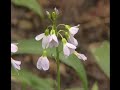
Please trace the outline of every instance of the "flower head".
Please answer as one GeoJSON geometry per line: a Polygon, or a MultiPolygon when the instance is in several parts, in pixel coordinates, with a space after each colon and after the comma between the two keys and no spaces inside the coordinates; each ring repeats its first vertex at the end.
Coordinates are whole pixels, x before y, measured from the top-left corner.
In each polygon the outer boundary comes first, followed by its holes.
{"type": "Polygon", "coordinates": [[[42,56],[38,59],[37,64],[37,68],[41,70],[44,70],[45,71],[49,69],[49,61],[47,57],[46,56],[42,56]]]}
{"type": "Polygon", "coordinates": [[[49,47],[52,48],[53,47],[57,47],[59,43],[56,35],[54,30],[51,30],[51,33],[49,41],[49,47]]]}
{"type": "MultiPolygon", "coordinates": [[[[11,63],[14,68],[18,70],[20,70],[20,67],[21,61],[17,61],[11,58],[11,63]]],[[[17,47],[16,43],[11,43],[11,52],[14,53],[18,51],[18,47],[17,47]]]]}
{"type": "Polygon", "coordinates": [[[63,45],[63,49],[64,55],[68,56],[74,52],[76,48],[77,47],[72,44],[67,42],[65,38],[62,39],[63,45]]]}
{"type": "Polygon", "coordinates": [[[78,45],[78,41],[74,38],[75,37],[70,34],[68,40],[68,42],[76,46],[78,45]]]}
{"type": "Polygon", "coordinates": [[[20,70],[20,67],[21,61],[17,61],[11,58],[11,63],[14,68],[18,70],[20,70]]]}
{"type": "Polygon", "coordinates": [[[46,29],[45,33],[40,34],[35,37],[36,40],[38,41],[42,39],[42,47],[45,48],[43,49],[48,48],[49,44],[50,37],[48,29],[47,31],[46,29]]]}
{"type": "Polygon", "coordinates": [[[79,53],[75,51],[74,54],[80,59],[85,61],[86,59],[87,61],[87,57],[83,54],[79,53]]]}

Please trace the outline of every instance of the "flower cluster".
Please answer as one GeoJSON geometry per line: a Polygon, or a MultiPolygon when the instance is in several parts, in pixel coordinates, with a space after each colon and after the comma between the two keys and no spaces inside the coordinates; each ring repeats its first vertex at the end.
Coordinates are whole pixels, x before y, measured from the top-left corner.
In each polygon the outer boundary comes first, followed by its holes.
{"type": "MultiPolygon", "coordinates": [[[[17,70],[20,70],[20,67],[21,61],[14,60],[11,56],[11,63],[13,67],[17,70]]],[[[14,53],[18,51],[18,48],[16,43],[11,43],[11,53],[14,53]]]]}
{"type": "Polygon", "coordinates": [[[52,24],[51,29],[48,29],[48,26],[44,33],[40,34],[35,37],[35,40],[40,41],[38,40],[42,40],[42,48],[44,49],[43,54],[38,60],[37,63],[37,68],[41,70],[45,70],[45,71],[49,69],[49,60],[47,59],[46,50],[48,48],[58,47],[59,43],[58,39],[59,35],[63,44],[63,52],[65,56],[70,56],[72,54],[76,55],[78,58],[84,60],[84,61],[88,59],[87,58],[84,54],[81,54],[76,51],[75,51],[77,47],[78,43],[78,41],[74,38],[75,34],[77,34],[79,30],[79,26],[81,25],[73,26],[72,27],[69,25],[61,24],[60,24],[57,26],[56,27],[55,21],[57,18],[57,17],[59,14],[58,10],[55,7],[54,12],[50,13],[51,12],[46,11],[47,14],[49,19],[53,22],[53,26],[52,24]],[[65,30],[58,30],[58,27],[61,25],[63,25],[65,28],[65,30]],[[65,32],[63,33],[60,32],[65,32]],[[63,34],[65,35],[62,35],[63,34]]]}

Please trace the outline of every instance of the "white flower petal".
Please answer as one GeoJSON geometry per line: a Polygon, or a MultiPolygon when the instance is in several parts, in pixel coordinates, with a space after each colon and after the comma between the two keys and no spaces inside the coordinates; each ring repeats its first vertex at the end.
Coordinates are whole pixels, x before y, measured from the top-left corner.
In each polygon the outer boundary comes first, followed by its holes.
{"type": "Polygon", "coordinates": [[[44,37],[42,41],[42,47],[44,48],[48,48],[49,42],[49,36],[44,36],[44,37]]]}
{"type": "Polygon", "coordinates": [[[41,62],[43,58],[44,57],[40,57],[37,62],[37,65],[36,65],[38,69],[42,70],[41,62]]]}
{"type": "Polygon", "coordinates": [[[67,43],[66,44],[69,48],[76,49],[76,45],[75,47],[73,44],[67,43]]]}
{"type": "Polygon", "coordinates": [[[70,51],[68,47],[66,46],[68,45],[64,45],[63,48],[64,55],[69,56],[70,55],[70,51]]]}
{"type": "Polygon", "coordinates": [[[18,70],[20,70],[20,67],[21,61],[17,61],[11,58],[11,63],[14,68],[18,70]]]}
{"type": "Polygon", "coordinates": [[[53,34],[52,37],[54,41],[58,43],[58,40],[55,34],[53,34]]]}
{"type": "Polygon", "coordinates": [[[48,61],[47,57],[43,57],[42,61],[41,62],[42,69],[45,71],[49,69],[49,59],[48,61]]]}
{"type": "Polygon", "coordinates": [[[35,39],[35,40],[39,41],[40,40],[45,36],[43,32],[42,34],[36,36],[35,39]]]}
{"type": "Polygon", "coordinates": [[[78,45],[78,41],[71,35],[70,34],[70,39],[69,37],[68,42],[76,46],[78,45]]]}
{"type": "Polygon", "coordinates": [[[72,26],[69,30],[72,35],[74,35],[78,32],[79,28],[75,26],[73,28],[72,26]]]}
{"type": "Polygon", "coordinates": [[[87,60],[87,57],[83,54],[78,53],[77,56],[78,58],[84,60],[84,61],[87,60]]]}
{"type": "Polygon", "coordinates": [[[16,52],[18,51],[18,48],[16,44],[11,44],[11,52],[15,53],[16,52]]]}

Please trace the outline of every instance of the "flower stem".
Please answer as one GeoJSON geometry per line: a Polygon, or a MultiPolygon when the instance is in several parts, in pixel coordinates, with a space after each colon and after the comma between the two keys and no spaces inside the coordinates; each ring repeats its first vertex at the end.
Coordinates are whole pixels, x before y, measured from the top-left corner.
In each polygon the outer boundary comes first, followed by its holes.
{"type": "Polygon", "coordinates": [[[60,71],[59,64],[60,66],[59,58],[59,54],[58,47],[56,47],[56,51],[57,55],[56,57],[57,61],[57,78],[58,90],[60,90],[60,71]]]}

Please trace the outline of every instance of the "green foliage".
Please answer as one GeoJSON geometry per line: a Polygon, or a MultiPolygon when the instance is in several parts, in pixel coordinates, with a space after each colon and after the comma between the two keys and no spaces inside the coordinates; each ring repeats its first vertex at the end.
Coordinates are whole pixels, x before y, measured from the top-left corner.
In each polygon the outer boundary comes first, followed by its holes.
{"type": "Polygon", "coordinates": [[[33,88],[33,90],[48,90],[49,87],[49,90],[55,90],[52,88],[54,84],[54,81],[51,79],[43,79],[26,70],[23,70],[19,71],[19,76],[16,71],[12,69],[12,77],[16,79],[16,81],[20,81],[21,85],[22,83],[23,89],[27,90],[25,89],[28,85],[29,86],[33,88]]]}
{"type": "Polygon", "coordinates": [[[93,84],[95,85],[93,85],[91,90],[99,90],[98,87],[97,83],[97,82],[93,84]]]}
{"type": "Polygon", "coordinates": [[[37,1],[38,0],[11,0],[13,4],[14,3],[16,5],[25,7],[33,11],[39,15],[41,17],[43,17],[43,14],[42,9],[40,5],[37,1]]]}
{"type": "MultiPolygon", "coordinates": [[[[59,57],[62,62],[71,67],[76,71],[80,79],[80,81],[81,79],[83,84],[84,90],[88,90],[88,85],[87,87],[88,84],[86,74],[84,67],[79,59],[74,55],[72,55],[67,58],[64,57],[62,49],[62,45],[61,44],[59,48],[60,56],[61,57],[59,57]]],[[[36,41],[32,39],[30,40],[25,40],[19,41],[18,48],[19,46],[19,49],[17,53],[15,54],[19,53],[17,54],[39,54],[41,57],[42,52],[43,48],[42,50],[41,42],[36,41]]],[[[56,55],[55,48],[49,49],[51,48],[47,49],[48,55],[50,57],[56,57],[56,55]]]]}
{"type": "Polygon", "coordinates": [[[91,48],[92,51],[96,59],[96,61],[101,68],[106,74],[109,78],[110,76],[110,47],[109,42],[103,42],[101,46],[97,48],[91,48]]]}

